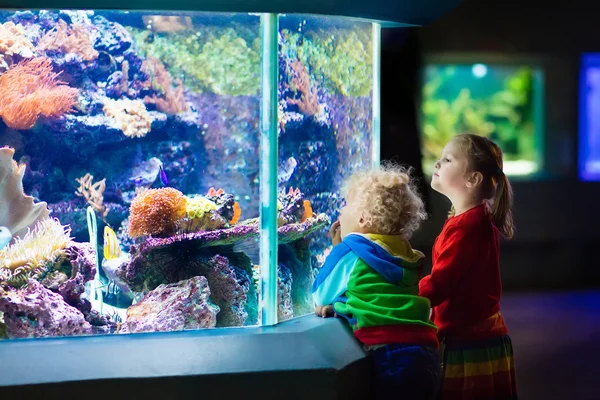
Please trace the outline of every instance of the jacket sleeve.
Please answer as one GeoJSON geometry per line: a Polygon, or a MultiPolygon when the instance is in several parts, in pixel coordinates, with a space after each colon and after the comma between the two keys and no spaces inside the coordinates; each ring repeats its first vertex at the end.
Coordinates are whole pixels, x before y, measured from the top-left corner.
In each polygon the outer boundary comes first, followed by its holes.
{"type": "Polygon", "coordinates": [[[339,260],[336,264],[331,266],[326,263],[315,280],[312,291],[313,299],[316,306],[321,306],[332,305],[335,299],[343,295],[347,290],[349,279],[359,258],[353,252],[349,252],[339,260]]]}
{"type": "Polygon", "coordinates": [[[445,234],[443,241],[438,249],[438,256],[432,268],[431,274],[423,278],[419,283],[419,294],[429,299],[432,307],[436,307],[450,297],[455,290],[459,287],[459,283],[465,274],[478,260],[480,251],[479,246],[479,236],[476,229],[455,226],[449,228],[445,234]]]}

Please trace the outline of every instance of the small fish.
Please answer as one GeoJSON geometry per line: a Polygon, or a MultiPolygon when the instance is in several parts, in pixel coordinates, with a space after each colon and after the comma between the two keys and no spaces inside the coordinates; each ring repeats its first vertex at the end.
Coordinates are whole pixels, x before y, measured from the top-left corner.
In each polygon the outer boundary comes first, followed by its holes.
{"type": "Polygon", "coordinates": [[[9,244],[12,239],[12,235],[10,231],[7,227],[0,227],[0,250],[7,246],[9,244]]]}
{"type": "Polygon", "coordinates": [[[150,187],[154,182],[161,171],[162,166],[162,162],[157,158],[153,157],[147,161],[141,162],[134,167],[130,176],[129,181],[133,182],[137,186],[150,187]]]}
{"type": "Polygon", "coordinates": [[[121,257],[121,249],[119,241],[113,229],[108,226],[105,226],[104,231],[104,258],[108,260],[121,257]]]}
{"type": "Polygon", "coordinates": [[[168,184],[168,178],[166,173],[163,167],[162,163],[161,162],[160,169],[160,178],[163,184],[163,185],[167,186],[168,184]]]}
{"type": "Polygon", "coordinates": [[[231,220],[228,222],[232,225],[236,224],[239,220],[241,216],[241,208],[238,202],[236,200],[233,205],[233,216],[231,220]]]}
{"type": "Polygon", "coordinates": [[[313,217],[313,212],[311,204],[312,203],[308,200],[304,200],[303,204],[304,208],[304,210],[303,215],[300,222],[302,223],[306,221],[308,219],[313,217]]]}

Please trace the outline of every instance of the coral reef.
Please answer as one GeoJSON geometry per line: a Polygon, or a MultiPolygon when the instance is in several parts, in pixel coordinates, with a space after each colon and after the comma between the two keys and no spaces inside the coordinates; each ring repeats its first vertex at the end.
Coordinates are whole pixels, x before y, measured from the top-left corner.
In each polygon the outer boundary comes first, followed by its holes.
{"type": "MultiPolygon", "coordinates": [[[[24,307],[17,315],[0,308],[0,336],[70,334],[60,321],[67,321],[84,333],[113,333],[121,321],[120,333],[252,325],[260,320],[258,298],[261,282],[256,268],[259,263],[260,69],[259,18],[203,17],[158,16],[91,11],[50,10],[0,13],[8,22],[0,27],[0,80],[19,71],[20,66],[43,61],[56,85],[73,94],[69,108],[58,112],[16,113],[21,121],[11,120],[0,104],[0,139],[15,146],[17,165],[11,152],[2,171],[21,194],[23,177],[34,211],[27,211],[13,227],[23,235],[48,214],[43,199],[57,219],[73,228],[61,250],[40,246],[47,258],[23,268],[18,282],[4,280],[1,290],[11,299],[24,297],[30,285],[44,298],[59,301],[57,308],[41,308],[39,315],[24,307]],[[117,231],[122,256],[101,261],[96,252],[104,224],[117,231]],[[87,229],[86,205],[91,205],[99,216],[98,229],[87,229]],[[100,290],[105,307],[102,316],[97,310],[100,290]],[[49,320],[47,329],[33,324],[49,320]],[[91,283],[99,264],[98,279],[91,283]]],[[[369,29],[338,29],[308,21],[311,28],[283,29],[280,35],[278,223],[278,314],[280,321],[311,312],[310,287],[317,262],[329,245],[325,230],[339,208],[339,178],[371,160],[371,47],[369,29]]],[[[19,107],[34,109],[30,95],[19,107]]],[[[67,107],[56,95],[54,107],[67,107]]]]}
{"type": "Polygon", "coordinates": [[[35,280],[30,280],[23,288],[16,290],[10,290],[0,287],[0,310],[3,314],[4,323],[8,338],[46,337],[92,334],[92,327],[85,319],[83,314],[65,302],[62,296],[51,291],[35,280]]]}
{"type": "Polygon", "coordinates": [[[149,293],[138,303],[130,307],[127,312],[127,318],[121,326],[119,333],[131,333],[165,331],[178,331],[188,329],[213,328],[216,324],[216,316],[219,311],[219,307],[212,304],[209,299],[211,293],[206,277],[198,276],[190,279],[167,285],[161,285],[149,293]]]}

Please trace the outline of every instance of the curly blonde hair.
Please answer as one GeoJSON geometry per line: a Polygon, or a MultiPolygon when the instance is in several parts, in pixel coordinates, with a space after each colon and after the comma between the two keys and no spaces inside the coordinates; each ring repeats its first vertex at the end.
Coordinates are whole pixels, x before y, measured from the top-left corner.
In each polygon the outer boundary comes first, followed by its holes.
{"type": "Polygon", "coordinates": [[[382,163],[380,168],[355,172],[346,181],[342,190],[344,197],[350,194],[354,195],[354,202],[357,208],[363,212],[366,218],[365,224],[373,233],[393,235],[400,235],[408,240],[420,226],[422,221],[427,218],[424,203],[411,177],[412,169],[403,167],[391,162],[382,163]]]}

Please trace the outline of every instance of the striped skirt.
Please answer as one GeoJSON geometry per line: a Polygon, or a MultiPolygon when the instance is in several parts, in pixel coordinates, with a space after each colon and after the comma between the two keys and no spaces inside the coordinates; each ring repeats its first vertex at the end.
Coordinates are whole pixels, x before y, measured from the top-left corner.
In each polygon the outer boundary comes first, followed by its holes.
{"type": "Polygon", "coordinates": [[[509,336],[503,336],[481,342],[464,345],[446,345],[443,358],[444,378],[438,399],[445,400],[517,400],[515,372],[512,343],[509,336]]]}

